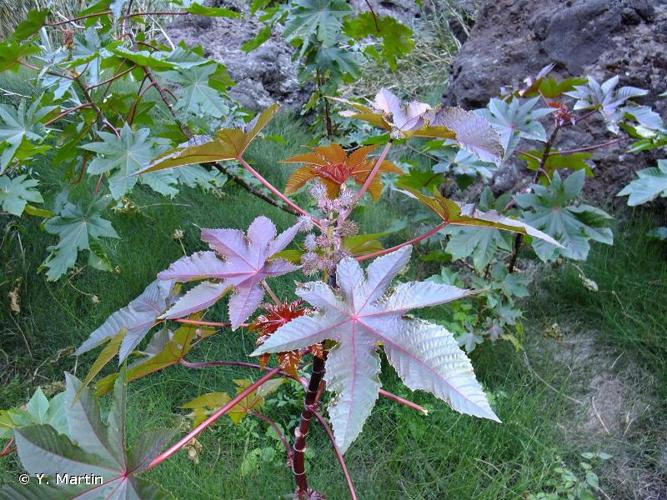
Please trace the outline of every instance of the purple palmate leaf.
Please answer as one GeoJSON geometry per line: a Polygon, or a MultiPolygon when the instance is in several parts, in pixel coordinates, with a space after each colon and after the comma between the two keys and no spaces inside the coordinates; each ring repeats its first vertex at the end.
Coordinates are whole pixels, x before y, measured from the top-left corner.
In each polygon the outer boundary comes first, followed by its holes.
{"type": "Polygon", "coordinates": [[[459,412],[493,420],[498,420],[474,374],[471,363],[451,333],[438,325],[406,317],[406,313],[414,309],[445,303],[468,296],[471,292],[451,286],[426,282],[411,282],[398,285],[388,294],[390,283],[409,261],[412,246],[407,246],[374,260],[364,272],[355,259],[345,258],[337,265],[336,278],[339,289],[335,290],[323,282],[312,282],[301,285],[296,291],[297,295],[315,307],[318,311],[295,318],[282,326],[265,341],[252,355],[256,355],[300,349],[329,339],[338,343],[330,351],[326,361],[326,375],[327,389],[337,394],[328,407],[337,445],[344,453],[361,430],[379,394],[380,360],[377,353],[378,345],[382,345],[389,361],[409,388],[429,391],[459,412]]]}
{"type": "Polygon", "coordinates": [[[269,260],[277,253],[285,248],[294,238],[300,228],[300,224],[296,224],[277,236],[276,227],[268,218],[261,216],[255,219],[248,228],[247,237],[242,231],[235,229],[203,229],[201,237],[209,245],[213,251],[198,252],[190,256],[186,256],[173,263],[169,268],[158,275],[159,279],[187,282],[205,279],[208,280],[191,290],[161,317],[167,319],[179,318],[210,307],[228,292],[233,291],[229,303],[229,313],[232,329],[238,328],[259,306],[264,295],[261,283],[264,279],[283,275],[295,271],[299,267],[280,259],[269,260]]]}

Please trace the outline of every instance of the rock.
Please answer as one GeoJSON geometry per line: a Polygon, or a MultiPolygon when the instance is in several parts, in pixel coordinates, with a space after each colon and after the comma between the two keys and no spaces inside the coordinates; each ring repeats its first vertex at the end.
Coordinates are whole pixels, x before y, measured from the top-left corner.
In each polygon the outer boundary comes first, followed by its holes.
{"type": "MultiPolygon", "coordinates": [[[[634,85],[651,91],[641,102],[651,106],[664,117],[667,110],[667,101],[656,96],[667,89],[667,0],[541,0],[484,0],[477,14],[475,27],[452,65],[450,85],[444,97],[445,103],[471,109],[485,106],[490,98],[499,95],[501,87],[517,84],[550,63],[556,63],[554,74],[564,77],[588,74],[601,81],[617,74],[621,77],[621,85],[634,85]]],[[[600,200],[608,200],[632,178],[634,171],[654,164],[659,152],[621,156],[626,144],[595,151],[596,176],[587,186],[587,194],[600,200]]],[[[604,142],[610,138],[601,121],[592,121],[563,133],[556,147],[567,149],[604,142]]]]}
{"type": "MultiPolygon", "coordinates": [[[[373,6],[373,10],[377,16],[390,16],[409,26],[414,26],[416,20],[420,18],[422,14],[422,10],[414,0],[387,0],[381,1],[371,0],[370,4],[373,6]]],[[[369,2],[366,0],[350,0],[350,6],[357,11],[367,11],[369,2]]]]}
{"type": "Polygon", "coordinates": [[[231,0],[222,2],[218,1],[216,5],[242,11],[245,15],[240,18],[213,18],[197,16],[188,16],[183,19],[178,19],[167,29],[167,33],[174,43],[182,41],[191,46],[201,45],[205,51],[206,55],[225,65],[236,84],[230,91],[230,95],[250,110],[259,111],[276,102],[289,106],[299,107],[307,98],[310,92],[310,86],[299,82],[297,74],[297,66],[292,60],[293,50],[284,41],[277,32],[259,48],[249,53],[245,53],[240,49],[243,42],[254,38],[263,25],[247,15],[247,7],[243,2],[231,0]]]}

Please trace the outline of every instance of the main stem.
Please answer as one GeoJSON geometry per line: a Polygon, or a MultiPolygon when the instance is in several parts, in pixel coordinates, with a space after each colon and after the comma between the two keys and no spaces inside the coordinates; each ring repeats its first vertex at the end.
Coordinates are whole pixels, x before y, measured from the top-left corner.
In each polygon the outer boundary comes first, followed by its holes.
{"type": "Polygon", "coordinates": [[[295,440],[293,448],[293,460],[292,467],[297,487],[296,492],[297,499],[304,499],[308,490],[308,485],[305,467],[305,459],[306,441],[309,430],[311,420],[314,415],[313,410],[318,402],[318,397],[319,389],[325,373],[325,360],[318,357],[314,357],[313,367],[304,402],[304,407],[301,414],[299,426],[295,431],[295,440]]]}
{"type": "MultiPolygon", "coordinates": [[[[533,182],[534,183],[538,181],[540,174],[548,175],[545,170],[545,166],[551,150],[555,142],[561,127],[559,124],[556,124],[554,129],[546,142],[544,151],[537,170],[534,177],[533,182]]],[[[508,266],[508,271],[510,274],[514,271],[518,257],[523,241],[523,236],[521,233],[517,233],[514,242],[513,249],[508,266]]]]}

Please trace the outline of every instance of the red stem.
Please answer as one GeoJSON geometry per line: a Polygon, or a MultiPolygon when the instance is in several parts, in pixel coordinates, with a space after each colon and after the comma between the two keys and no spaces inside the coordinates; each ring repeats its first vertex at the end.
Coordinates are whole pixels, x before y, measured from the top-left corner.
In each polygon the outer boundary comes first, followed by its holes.
{"type": "Polygon", "coordinates": [[[108,83],[111,83],[116,80],[124,76],[136,68],[137,66],[135,65],[125,70],[120,73],[116,74],[108,79],[99,83],[93,85],[87,86],[87,90],[90,90],[104,85],[108,83]]]}
{"type": "Polygon", "coordinates": [[[251,411],[250,410],[249,414],[263,421],[272,427],[275,432],[285,448],[288,457],[288,461],[291,466],[292,461],[293,452],[291,447],[285,436],[276,422],[267,416],[257,412],[251,411]]]}
{"type": "Polygon", "coordinates": [[[311,218],[314,224],[321,229],[321,224],[319,220],[317,220],[306,211],[296,204],[277,189],[241,157],[237,157],[237,161],[252,175],[263,185],[277,197],[300,215],[303,215],[311,218]]]}
{"type": "Polygon", "coordinates": [[[447,226],[450,222],[445,221],[427,232],[412,239],[390,248],[381,250],[357,257],[356,256],[356,260],[362,261],[387,254],[397,250],[405,246],[417,243],[435,234],[447,226]]]}
{"type": "Polygon", "coordinates": [[[610,140],[603,143],[596,144],[573,149],[550,152],[547,156],[554,155],[564,155],[595,150],[601,148],[620,142],[624,138],[617,138],[610,140]]]}
{"type": "MultiPolygon", "coordinates": [[[[187,324],[197,325],[202,326],[209,326],[214,327],[225,328],[230,327],[231,324],[226,322],[214,322],[197,320],[183,319],[174,319],[173,321],[180,323],[187,324]]],[[[240,326],[248,326],[244,324],[240,326]]]]}
{"type": "Polygon", "coordinates": [[[14,439],[12,438],[2,450],[1,452],[0,450],[0,457],[2,457],[6,456],[12,451],[12,447],[14,443],[14,439]]]}
{"type": "Polygon", "coordinates": [[[146,470],[150,470],[169,458],[218,419],[229,411],[243,399],[254,391],[267,381],[279,373],[280,368],[274,368],[268,372],[252,384],[238,394],[226,404],[211,415],[192,430],[176,443],[156,457],[148,466],[146,470]]]}
{"type": "Polygon", "coordinates": [[[293,473],[297,487],[296,492],[296,498],[300,500],[305,499],[308,491],[308,485],[305,467],[305,460],[306,440],[314,410],[318,402],[317,396],[325,371],[325,360],[315,356],[310,380],[308,385],[304,403],[304,407],[301,414],[299,426],[295,431],[295,442],[293,448],[294,452],[292,466],[293,473]]]}
{"type": "Polygon", "coordinates": [[[391,138],[384,147],[373,168],[366,179],[364,183],[360,189],[356,194],[353,200],[352,207],[361,200],[363,196],[368,189],[373,180],[378,173],[382,164],[385,160],[390,150],[392,145],[391,138]]]}
{"type": "Polygon", "coordinates": [[[57,121],[71,113],[83,108],[88,107],[92,107],[92,103],[86,102],[71,108],[66,109],[62,112],[53,118],[44,123],[44,126],[48,127],[57,121]]]}
{"type": "Polygon", "coordinates": [[[323,416],[315,410],[312,410],[313,415],[317,418],[327,434],[334,450],[334,452],[344,474],[347,484],[352,500],[357,500],[357,497],[352,480],[348,470],[343,456],[336,444],[334,435],[330,427],[323,416]]]}
{"type": "Polygon", "coordinates": [[[415,410],[425,415],[428,415],[428,410],[425,408],[413,402],[396,395],[387,391],[380,389],[380,395],[395,402],[415,410]]]}

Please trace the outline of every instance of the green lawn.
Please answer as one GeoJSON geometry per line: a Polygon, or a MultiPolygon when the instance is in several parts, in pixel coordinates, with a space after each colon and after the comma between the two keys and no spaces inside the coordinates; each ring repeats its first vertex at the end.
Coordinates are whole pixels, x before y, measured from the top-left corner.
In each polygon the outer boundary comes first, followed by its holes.
{"type": "MultiPolygon", "coordinates": [[[[545,280],[545,291],[526,305],[528,337],[525,348],[538,377],[508,343],[476,349],[473,360],[478,376],[490,394],[502,425],[460,415],[429,396],[402,388],[391,368],[384,362],[382,382],[387,389],[430,408],[427,418],[383,399],[379,401],[361,436],[345,456],[361,498],[519,498],[527,492],[541,491],[561,458],[576,466],[581,449],[564,438],[564,430],[572,418],[573,404],[566,396],[574,382],[546,347],[542,328],[565,315],[598,327],[604,342],[609,342],[655,373],[664,376],[664,326],[667,271],[664,248],[622,238],[613,249],[596,248],[584,271],[601,286],[597,295],[583,292],[572,267],[545,280]]],[[[18,221],[19,228],[3,232],[0,251],[4,276],[0,277],[0,361],[4,367],[0,374],[0,409],[24,402],[36,386],[60,381],[64,370],[83,375],[95,356],[89,354],[77,362],[64,350],[79,345],[109,314],[129,302],[172,261],[182,255],[181,245],[171,237],[175,229],[185,230],[184,246],[188,253],[203,247],[198,238],[200,227],[246,227],[255,216],[265,213],[283,228],[294,218],[230,185],[222,197],[186,189],[172,201],[139,188],[132,194],[139,211],[110,217],[123,239],[111,243],[108,250],[120,273],[105,273],[89,269],[55,283],[46,282],[44,274],[35,272],[53,238],[42,231],[37,220],[26,217],[18,221]],[[20,284],[21,313],[10,314],[8,292],[20,284]]],[[[264,425],[250,420],[237,427],[224,417],[219,425],[202,434],[198,465],[181,452],[150,473],[150,477],[180,498],[279,498],[293,491],[292,479],[274,439],[266,435],[264,425]],[[240,470],[254,448],[276,448],[276,459],[240,470]]],[[[233,391],[233,379],[257,376],[242,369],[213,368],[197,371],[175,367],[130,385],[129,409],[130,435],[134,437],[155,426],[184,426],[179,405],[200,394],[216,390],[233,391]]],[[[252,148],[251,163],[281,186],[287,169],[276,163],[309,140],[288,115],[281,115],[271,130],[286,137],[287,146],[265,140],[252,148]]],[[[317,426],[311,435],[309,461],[311,484],[333,499],[347,498],[346,486],[324,433],[317,426]]],[[[189,360],[242,359],[254,349],[254,333],[223,331],[189,353],[189,360]]],[[[270,409],[282,426],[292,427],[301,395],[299,388],[284,387],[270,409]]],[[[371,208],[363,213],[363,231],[380,230],[390,215],[371,208]]],[[[18,469],[15,455],[0,459],[0,469],[8,481],[18,469]]],[[[292,276],[276,281],[275,291],[283,298],[291,298],[292,276]]],[[[42,180],[55,193],[61,184],[57,176],[42,180]]],[[[427,314],[437,316],[437,308],[427,314]]]]}

